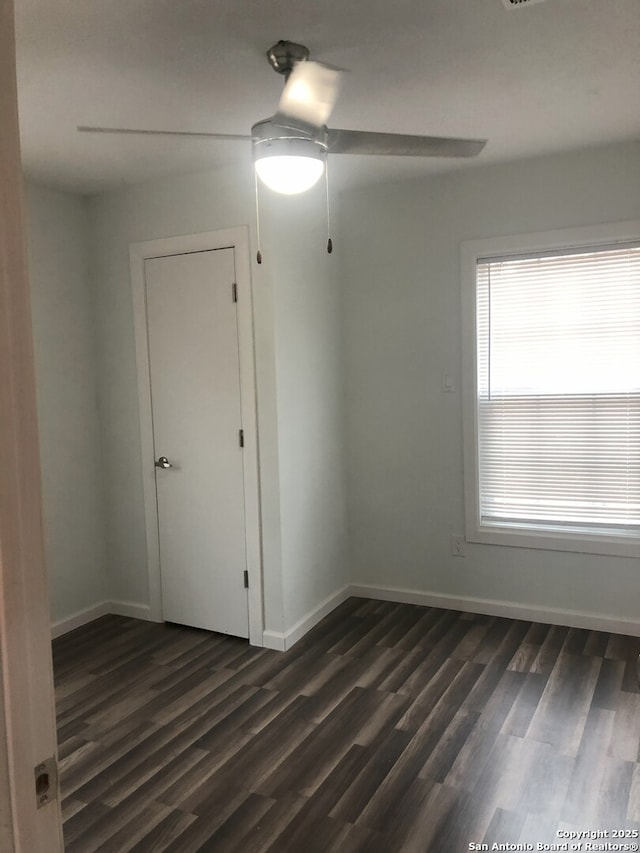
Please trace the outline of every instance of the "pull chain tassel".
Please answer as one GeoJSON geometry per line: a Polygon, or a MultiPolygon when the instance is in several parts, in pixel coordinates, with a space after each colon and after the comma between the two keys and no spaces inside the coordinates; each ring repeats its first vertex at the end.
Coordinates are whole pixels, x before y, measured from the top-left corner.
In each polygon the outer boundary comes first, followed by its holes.
{"type": "Polygon", "coordinates": [[[258,264],[262,264],[262,254],[260,246],[261,245],[260,232],[260,221],[259,202],[258,179],[254,166],[255,197],[256,207],[256,222],[257,248],[256,260],[258,264]]]}
{"type": "Polygon", "coordinates": [[[329,191],[328,166],[328,156],[325,163],[325,178],[326,200],[327,224],[327,233],[328,237],[327,242],[327,253],[331,254],[333,250],[333,245],[331,235],[330,214],[329,191]]]}

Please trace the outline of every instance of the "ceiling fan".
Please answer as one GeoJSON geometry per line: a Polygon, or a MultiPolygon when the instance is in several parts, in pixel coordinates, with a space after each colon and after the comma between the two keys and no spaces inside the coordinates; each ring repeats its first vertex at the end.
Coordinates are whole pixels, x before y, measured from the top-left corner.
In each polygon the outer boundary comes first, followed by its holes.
{"type": "MultiPolygon", "coordinates": [[[[260,223],[257,178],[274,191],[285,194],[296,194],[308,190],[325,174],[328,154],[384,155],[418,157],[472,157],[478,155],[486,145],[487,140],[453,138],[335,129],[325,126],[338,97],[340,70],[309,59],[309,51],[305,46],[280,39],[266,54],[272,69],[285,76],[285,86],[276,112],[272,117],[259,121],[252,126],[250,135],[183,131],[170,131],[115,127],[77,126],[77,131],[91,133],[140,134],[251,141],[255,167],[257,228],[257,263],[263,263],[260,247],[260,223]]],[[[329,216],[329,195],[327,186],[327,225],[328,229],[327,252],[332,253],[329,216]]]]}
{"type": "Polygon", "coordinates": [[[334,129],[325,126],[338,97],[340,70],[309,59],[309,51],[305,46],[280,39],[267,53],[268,62],[275,71],[285,76],[285,86],[275,115],[253,124],[250,135],[223,134],[182,131],[147,130],[128,128],[78,126],[80,132],[206,137],[211,139],[244,140],[251,141],[257,174],[266,185],[278,192],[289,194],[303,192],[315,184],[322,175],[328,154],[388,155],[418,157],[472,157],[480,153],[486,144],[486,140],[465,139],[334,129]]]}

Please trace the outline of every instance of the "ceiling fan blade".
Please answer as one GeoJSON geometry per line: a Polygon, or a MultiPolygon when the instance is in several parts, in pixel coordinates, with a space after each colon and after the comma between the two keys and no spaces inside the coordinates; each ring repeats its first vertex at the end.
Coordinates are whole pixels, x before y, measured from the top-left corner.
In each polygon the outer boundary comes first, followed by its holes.
{"type": "Polygon", "coordinates": [[[331,154],[343,154],[384,155],[422,157],[472,157],[478,155],[486,145],[487,140],[478,140],[371,132],[334,129],[328,129],[328,149],[331,154]]]}
{"type": "Polygon", "coordinates": [[[251,141],[251,135],[225,134],[221,134],[206,132],[182,131],[173,131],[127,128],[100,127],[92,126],[77,126],[77,131],[87,133],[120,134],[155,135],[187,137],[197,137],[226,140],[240,140],[251,141]]]}
{"type": "Polygon", "coordinates": [[[332,111],[338,96],[340,71],[325,64],[313,61],[302,61],[296,63],[287,81],[278,106],[278,114],[292,118],[317,128],[325,125],[332,111]]]}

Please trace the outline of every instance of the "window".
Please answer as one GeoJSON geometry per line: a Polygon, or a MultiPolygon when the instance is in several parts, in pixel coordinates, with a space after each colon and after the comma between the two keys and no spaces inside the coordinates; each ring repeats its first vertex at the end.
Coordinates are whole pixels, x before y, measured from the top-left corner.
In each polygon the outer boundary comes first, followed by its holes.
{"type": "Polygon", "coordinates": [[[575,242],[585,231],[559,235],[534,235],[528,238],[509,238],[507,251],[492,244],[465,244],[463,255],[467,277],[473,272],[472,286],[467,282],[463,302],[467,314],[471,314],[472,347],[466,346],[465,440],[465,474],[467,481],[467,535],[470,540],[607,553],[638,554],[640,541],[640,227],[634,236],[612,239],[611,228],[590,230],[591,240],[575,242]],[[554,244],[545,247],[543,236],[554,244]]]}

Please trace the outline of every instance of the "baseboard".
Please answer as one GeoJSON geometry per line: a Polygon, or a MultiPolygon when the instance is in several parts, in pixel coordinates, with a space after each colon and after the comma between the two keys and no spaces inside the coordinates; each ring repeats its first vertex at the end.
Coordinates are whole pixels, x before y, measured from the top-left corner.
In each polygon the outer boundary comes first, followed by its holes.
{"type": "Polygon", "coordinates": [[[434,592],[360,584],[353,584],[350,588],[350,596],[402,603],[406,603],[523,620],[636,636],[640,636],[640,621],[623,619],[608,614],[527,606],[520,603],[461,596],[446,596],[434,592]]]}
{"type": "Polygon", "coordinates": [[[345,587],[328,597],[285,632],[284,636],[285,650],[290,648],[327,615],[350,597],[351,593],[350,586],[345,587]]]}
{"type": "Polygon", "coordinates": [[[104,601],[87,608],[86,608],[60,620],[53,622],[51,626],[51,635],[54,639],[105,615],[110,613],[110,601],[104,601]]]}
{"type": "Polygon", "coordinates": [[[324,599],[317,607],[310,611],[284,633],[265,630],[263,634],[263,647],[279,651],[285,651],[291,648],[296,643],[328,614],[349,598],[352,593],[350,586],[346,586],[340,590],[324,599]]]}
{"type": "Polygon", "coordinates": [[[267,630],[263,631],[263,632],[263,647],[269,649],[282,652],[286,650],[284,633],[267,630]]]}
{"type": "Polygon", "coordinates": [[[150,621],[150,606],[122,601],[103,601],[55,622],[51,626],[51,635],[54,639],[105,615],[112,614],[142,619],[150,621]]]}
{"type": "Polygon", "coordinates": [[[151,609],[149,605],[145,605],[138,603],[126,601],[111,601],[110,604],[111,609],[108,611],[112,614],[149,621],[151,621],[151,609]]]}
{"type": "MultiPolygon", "coordinates": [[[[327,615],[350,597],[357,597],[420,605],[550,624],[623,634],[640,637],[640,620],[627,620],[607,614],[539,607],[531,607],[520,603],[453,595],[448,596],[433,592],[362,584],[353,584],[345,587],[327,598],[285,632],[263,631],[263,647],[279,651],[287,651],[327,615]]],[[[103,601],[51,624],[51,638],[56,638],[105,615],[112,614],[151,621],[151,614],[149,605],[126,601],[103,601]]]]}

